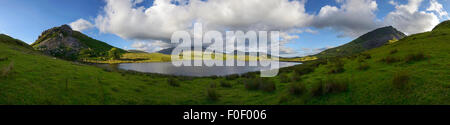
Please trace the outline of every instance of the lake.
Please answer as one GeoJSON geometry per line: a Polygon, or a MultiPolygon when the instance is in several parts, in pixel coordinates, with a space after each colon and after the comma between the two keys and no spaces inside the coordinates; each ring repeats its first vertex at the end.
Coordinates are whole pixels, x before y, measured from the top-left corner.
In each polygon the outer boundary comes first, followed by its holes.
{"type": "MultiPolygon", "coordinates": [[[[133,63],[111,64],[101,64],[98,66],[104,67],[106,66],[111,68],[112,67],[116,69],[128,70],[141,72],[148,73],[154,73],[170,75],[185,76],[195,76],[199,77],[210,76],[223,76],[237,74],[244,74],[249,72],[253,72],[263,70],[267,70],[269,67],[257,66],[248,66],[249,62],[245,62],[247,66],[214,66],[210,67],[206,66],[185,66],[177,67],[172,64],[172,62],[154,62],[152,63],[133,63]]],[[[292,66],[297,65],[302,63],[288,62],[279,62],[280,68],[292,66]]]]}

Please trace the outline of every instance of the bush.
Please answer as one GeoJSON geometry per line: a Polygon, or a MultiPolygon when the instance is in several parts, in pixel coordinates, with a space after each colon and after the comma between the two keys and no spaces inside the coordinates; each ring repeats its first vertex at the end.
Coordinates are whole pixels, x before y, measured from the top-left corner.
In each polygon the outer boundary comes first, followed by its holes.
{"type": "Polygon", "coordinates": [[[314,96],[322,96],[324,94],[323,89],[324,91],[323,87],[324,88],[322,83],[317,83],[319,84],[315,84],[311,89],[311,95],[314,96]]]}
{"type": "Polygon", "coordinates": [[[312,88],[311,93],[314,96],[319,96],[328,94],[333,93],[337,93],[344,92],[348,90],[348,81],[346,80],[336,78],[332,77],[331,77],[324,80],[322,80],[312,88]]]}
{"type": "Polygon", "coordinates": [[[179,87],[180,85],[178,79],[174,78],[168,78],[168,84],[171,86],[175,87],[179,87]]]}
{"type": "Polygon", "coordinates": [[[217,88],[208,87],[206,91],[207,91],[207,95],[208,99],[215,101],[219,99],[219,95],[216,89],[217,88]]]}
{"type": "Polygon", "coordinates": [[[393,77],[392,82],[394,86],[394,87],[399,88],[404,88],[408,84],[410,79],[410,75],[405,71],[400,71],[396,73],[395,73],[393,77]]]}
{"type": "Polygon", "coordinates": [[[281,73],[279,77],[281,83],[286,83],[290,82],[291,79],[289,77],[286,73],[281,73]]]}
{"type": "Polygon", "coordinates": [[[330,69],[328,73],[332,74],[341,73],[345,71],[344,66],[344,62],[342,60],[338,59],[337,60],[333,60],[335,61],[329,65],[329,69],[330,69]]]}
{"type": "Polygon", "coordinates": [[[307,65],[303,66],[299,66],[294,69],[296,70],[294,70],[297,75],[300,76],[308,74],[312,72],[314,72],[314,67],[307,65]]]}
{"type": "Polygon", "coordinates": [[[235,74],[233,75],[231,75],[225,76],[226,81],[227,80],[234,80],[240,77],[238,76],[240,75],[235,74]]]}
{"type": "Polygon", "coordinates": [[[2,74],[1,75],[2,77],[6,77],[11,71],[12,73],[12,71],[14,67],[14,62],[11,62],[10,64],[2,69],[2,74]]]}
{"type": "Polygon", "coordinates": [[[388,56],[384,58],[380,61],[384,62],[388,64],[394,63],[400,61],[400,60],[396,58],[391,56],[388,56]]]}
{"type": "Polygon", "coordinates": [[[209,86],[209,88],[217,88],[217,84],[215,82],[211,82],[209,86]]]}
{"type": "Polygon", "coordinates": [[[397,53],[399,51],[396,49],[392,50],[390,52],[391,55],[397,53]]]}
{"type": "Polygon", "coordinates": [[[423,52],[419,52],[419,53],[412,54],[408,54],[405,59],[406,62],[410,63],[411,62],[424,60],[425,58],[425,54],[424,56],[423,52]]]}
{"type": "Polygon", "coordinates": [[[275,90],[276,88],[275,84],[271,79],[267,78],[263,79],[264,78],[256,78],[254,79],[249,79],[245,80],[245,88],[249,90],[261,90],[267,92],[271,92],[275,90]]]}
{"type": "Polygon", "coordinates": [[[289,87],[289,93],[293,95],[300,95],[306,92],[307,90],[304,84],[300,83],[291,83],[289,87]]]}
{"type": "Polygon", "coordinates": [[[245,79],[244,82],[245,88],[249,90],[255,90],[259,89],[259,84],[260,80],[258,79],[245,79]]]}
{"type": "Polygon", "coordinates": [[[260,90],[267,92],[272,92],[276,90],[276,87],[274,82],[272,81],[274,80],[269,79],[265,79],[261,81],[259,87],[260,90]]]}
{"type": "Polygon", "coordinates": [[[360,63],[358,67],[358,70],[366,70],[370,68],[369,64],[367,63],[360,63]]]}
{"type": "Polygon", "coordinates": [[[232,84],[230,82],[223,80],[221,81],[220,82],[220,86],[224,87],[225,88],[231,88],[232,86],[232,84]]]}
{"type": "Polygon", "coordinates": [[[363,52],[360,56],[364,59],[371,59],[372,58],[370,54],[364,53],[363,52]]]}
{"type": "Polygon", "coordinates": [[[0,57],[0,62],[3,61],[7,61],[8,59],[8,57],[0,57]]]}

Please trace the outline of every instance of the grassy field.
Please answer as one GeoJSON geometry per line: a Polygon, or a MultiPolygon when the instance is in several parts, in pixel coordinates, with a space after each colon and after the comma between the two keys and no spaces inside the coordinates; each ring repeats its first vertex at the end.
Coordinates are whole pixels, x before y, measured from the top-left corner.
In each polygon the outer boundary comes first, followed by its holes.
{"type": "Polygon", "coordinates": [[[241,76],[215,77],[199,78],[166,76],[162,75],[120,71],[112,71],[92,66],[66,61],[43,55],[28,48],[0,41],[0,104],[28,105],[43,104],[60,105],[58,104],[107,105],[119,104],[132,105],[138,104],[201,105],[230,104],[239,105],[274,105],[281,104],[285,105],[322,104],[326,105],[339,104],[413,104],[450,104],[450,70],[449,49],[450,29],[441,29],[435,31],[412,35],[391,44],[352,56],[328,59],[322,59],[306,62],[305,64],[282,69],[278,77],[270,78],[259,78],[256,73],[251,73],[241,76]]]}

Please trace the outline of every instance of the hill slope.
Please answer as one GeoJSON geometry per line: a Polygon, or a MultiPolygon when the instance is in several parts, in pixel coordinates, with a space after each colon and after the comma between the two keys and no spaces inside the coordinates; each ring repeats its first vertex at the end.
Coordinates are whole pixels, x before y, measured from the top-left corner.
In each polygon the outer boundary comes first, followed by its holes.
{"type": "Polygon", "coordinates": [[[365,34],[354,40],[348,43],[341,46],[329,49],[322,52],[314,56],[321,58],[329,57],[344,56],[359,53],[367,50],[379,47],[386,44],[391,40],[398,40],[403,38],[407,36],[406,35],[398,30],[391,26],[386,27],[380,28],[365,34]]]}
{"type": "MultiPolygon", "coordinates": [[[[74,60],[78,59],[82,50],[86,52],[81,54],[89,53],[89,56],[95,57],[106,56],[107,52],[114,47],[106,43],[89,37],[78,31],[74,31],[67,25],[63,25],[61,26],[52,28],[43,32],[35,42],[31,46],[36,49],[42,51],[47,54],[65,59],[74,60]]],[[[118,50],[123,53],[127,51],[120,49],[118,50]]]]}

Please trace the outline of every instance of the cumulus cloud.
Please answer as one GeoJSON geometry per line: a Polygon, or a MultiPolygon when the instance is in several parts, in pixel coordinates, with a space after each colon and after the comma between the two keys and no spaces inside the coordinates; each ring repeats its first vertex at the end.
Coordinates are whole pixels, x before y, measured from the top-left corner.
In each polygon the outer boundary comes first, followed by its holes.
{"type": "Polygon", "coordinates": [[[92,28],[95,26],[90,22],[86,20],[82,19],[79,19],[77,20],[76,21],[69,24],[72,29],[77,31],[81,31],[92,28]]]}
{"type": "Polygon", "coordinates": [[[427,8],[427,11],[433,11],[439,15],[439,18],[444,19],[450,19],[449,14],[448,16],[447,10],[446,12],[443,8],[443,5],[438,2],[439,1],[434,0],[430,0],[430,7],[427,8]]]}
{"type": "Polygon", "coordinates": [[[394,26],[394,27],[407,34],[413,34],[428,31],[430,30],[439,23],[439,20],[437,16],[431,12],[419,11],[419,8],[423,0],[409,0],[407,4],[399,4],[395,2],[390,2],[395,6],[396,10],[392,12],[391,12],[386,16],[384,20],[385,24],[394,26]]]}
{"type": "Polygon", "coordinates": [[[97,26],[101,32],[116,34],[124,38],[135,39],[147,39],[168,40],[171,36],[173,32],[182,30],[189,31],[195,22],[202,23],[204,27],[205,31],[210,30],[228,30],[232,29],[237,30],[276,30],[289,28],[306,26],[312,20],[312,16],[305,13],[304,1],[276,0],[266,0],[262,2],[259,0],[212,0],[206,1],[196,0],[192,0],[188,2],[177,0],[178,3],[186,3],[177,5],[171,3],[174,1],[164,0],[155,0],[152,7],[136,6],[143,0],[106,0],[106,5],[104,8],[104,13],[98,16],[95,21],[97,26]]]}
{"type": "Polygon", "coordinates": [[[357,37],[374,29],[380,27],[380,22],[376,18],[375,12],[378,6],[375,0],[337,0],[337,3],[341,3],[340,7],[326,5],[326,6],[322,7],[319,13],[315,18],[313,25],[318,28],[330,28],[341,33],[340,36],[344,36],[357,37]]]}
{"type": "Polygon", "coordinates": [[[130,46],[137,49],[138,50],[148,52],[156,52],[166,48],[170,46],[171,45],[167,43],[159,40],[154,41],[149,42],[139,41],[135,42],[130,46]]]}

